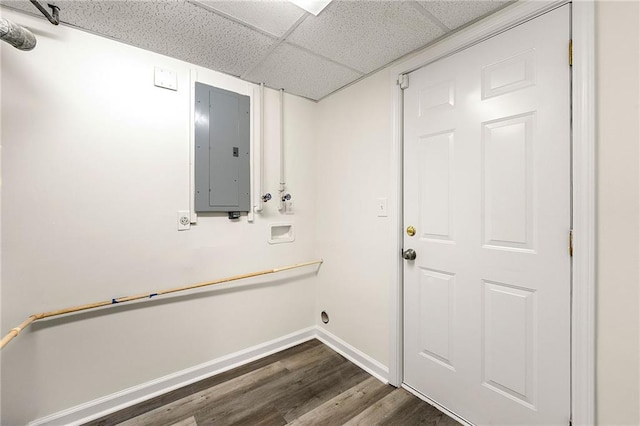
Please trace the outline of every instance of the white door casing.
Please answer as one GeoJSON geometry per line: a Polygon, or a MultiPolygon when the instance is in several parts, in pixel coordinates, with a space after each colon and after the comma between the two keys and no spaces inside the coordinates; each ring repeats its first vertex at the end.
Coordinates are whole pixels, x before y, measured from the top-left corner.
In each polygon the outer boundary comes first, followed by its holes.
{"type": "Polygon", "coordinates": [[[404,226],[412,225],[418,230],[415,237],[404,236],[404,247],[416,249],[417,260],[404,262],[404,382],[463,418],[478,424],[568,424],[570,413],[570,260],[567,241],[570,227],[570,85],[567,49],[569,38],[569,9],[567,5],[409,74],[410,86],[404,92],[404,226]]]}

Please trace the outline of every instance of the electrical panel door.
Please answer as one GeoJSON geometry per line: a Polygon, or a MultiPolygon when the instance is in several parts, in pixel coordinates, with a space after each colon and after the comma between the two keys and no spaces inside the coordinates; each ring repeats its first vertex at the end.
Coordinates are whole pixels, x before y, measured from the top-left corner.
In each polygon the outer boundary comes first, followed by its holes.
{"type": "Polygon", "coordinates": [[[196,212],[248,212],[250,207],[250,164],[249,160],[250,138],[250,97],[200,83],[195,83],[195,208],[196,212]]]}

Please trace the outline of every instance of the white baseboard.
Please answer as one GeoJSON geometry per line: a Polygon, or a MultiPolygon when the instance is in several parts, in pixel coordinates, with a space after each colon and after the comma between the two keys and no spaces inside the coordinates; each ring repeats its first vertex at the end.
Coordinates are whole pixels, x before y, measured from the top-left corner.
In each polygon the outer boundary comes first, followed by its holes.
{"type": "Polygon", "coordinates": [[[29,423],[28,426],[79,425],[171,391],[248,363],[312,339],[316,338],[318,329],[314,326],[290,334],[256,346],[192,367],[115,393],[35,420],[29,423]]]}
{"type": "Polygon", "coordinates": [[[320,327],[313,326],[247,349],[186,369],[88,402],[32,421],[27,426],[79,425],[126,408],[155,397],[237,367],[316,338],[352,362],[383,382],[388,383],[388,368],[320,327]]]}
{"type": "Polygon", "coordinates": [[[316,338],[364,370],[384,383],[389,384],[389,368],[350,345],[331,333],[320,327],[317,327],[317,334],[316,338]]]}

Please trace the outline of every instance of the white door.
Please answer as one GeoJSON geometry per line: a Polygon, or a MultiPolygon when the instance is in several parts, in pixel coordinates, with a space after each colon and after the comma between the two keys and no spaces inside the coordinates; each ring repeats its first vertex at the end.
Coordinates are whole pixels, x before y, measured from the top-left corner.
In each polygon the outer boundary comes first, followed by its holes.
{"type": "Polygon", "coordinates": [[[570,414],[570,287],[571,267],[568,239],[571,224],[570,195],[570,72],[568,57],[570,5],[566,5],[467,49],[409,74],[409,87],[404,90],[404,227],[414,226],[415,236],[404,233],[404,249],[415,249],[416,260],[404,260],[404,383],[473,424],[494,425],[568,425],[570,414]]]}

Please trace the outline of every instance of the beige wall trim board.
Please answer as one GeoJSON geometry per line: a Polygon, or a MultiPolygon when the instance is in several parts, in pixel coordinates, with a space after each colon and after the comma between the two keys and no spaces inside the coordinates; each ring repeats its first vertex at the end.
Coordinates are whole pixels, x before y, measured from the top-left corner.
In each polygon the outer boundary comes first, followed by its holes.
{"type": "Polygon", "coordinates": [[[28,426],[61,425],[79,425],[174,390],[237,367],[316,338],[318,334],[315,325],[281,337],[213,360],[121,391],[53,414],[30,422],[28,426]]]}
{"type": "MultiPolygon", "coordinates": [[[[590,1],[573,2],[572,27],[574,52],[573,65],[573,222],[574,230],[572,338],[572,421],[575,425],[595,424],[595,390],[594,386],[595,370],[595,190],[594,37],[594,3],[590,1]]],[[[389,214],[392,235],[396,236],[389,252],[396,259],[391,278],[393,284],[390,297],[390,345],[389,380],[391,384],[398,386],[402,384],[402,334],[402,259],[398,255],[402,248],[402,128],[403,117],[402,104],[402,91],[397,83],[401,76],[471,46],[528,20],[568,3],[567,0],[548,1],[522,0],[430,47],[390,69],[390,85],[393,91],[391,172],[389,205],[393,207],[389,214]]]]}
{"type": "Polygon", "coordinates": [[[321,327],[317,327],[317,334],[316,338],[364,370],[384,383],[389,383],[389,369],[379,362],[327,331],[321,327]]]}

